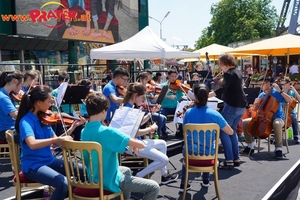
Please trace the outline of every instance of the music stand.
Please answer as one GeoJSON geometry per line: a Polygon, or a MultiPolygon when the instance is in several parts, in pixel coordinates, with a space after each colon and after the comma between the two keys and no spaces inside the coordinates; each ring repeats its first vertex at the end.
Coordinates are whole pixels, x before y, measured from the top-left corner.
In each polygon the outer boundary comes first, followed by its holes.
{"type": "Polygon", "coordinates": [[[163,86],[159,95],[156,102],[157,104],[161,104],[163,100],[164,99],[166,94],[167,94],[168,90],[168,86],[166,85],[164,86],[163,86]]]}
{"type": "Polygon", "coordinates": [[[82,103],[82,99],[85,99],[88,93],[89,93],[90,87],[79,85],[81,86],[77,86],[78,85],[74,86],[68,86],[64,95],[64,97],[62,103],[63,104],[80,104],[82,103]]]}

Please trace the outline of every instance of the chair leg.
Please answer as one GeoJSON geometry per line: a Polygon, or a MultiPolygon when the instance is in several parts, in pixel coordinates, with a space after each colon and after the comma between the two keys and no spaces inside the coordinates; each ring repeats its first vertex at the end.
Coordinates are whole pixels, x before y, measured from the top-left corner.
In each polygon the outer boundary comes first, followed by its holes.
{"type": "Polygon", "coordinates": [[[16,196],[14,197],[18,200],[21,200],[21,188],[18,186],[16,186],[15,189],[16,190],[15,194],[16,196]]]}
{"type": "Polygon", "coordinates": [[[184,188],[182,199],[185,200],[187,190],[188,178],[188,170],[185,164],[186,171],[185,172],[184,188]]]}
{"type": "Polygon", "coordinates": [[[289,153],[288,140],[286,129],[285,129],[284,133],[285,143],[287,151],[287,153],[289,153]]]}
{"type": "Polygon", "coordinates": [[[269,134],[268,139],[268,154],[270,154],[270,142],[271,138],[269,134]]]}
{"type": "Polygon", "coordinates": [[[258,138],[258,154],[260,151],[260,146],[261,140],[262,139],[258,138]]]}
{"type": "Polygon", "coordinates": [[[218,170],[216,165],[215,167],[214,178],[214,182],[216,194],[219,200],[221,200],[220,191],[219,191],[218,176],[218,170]]]}

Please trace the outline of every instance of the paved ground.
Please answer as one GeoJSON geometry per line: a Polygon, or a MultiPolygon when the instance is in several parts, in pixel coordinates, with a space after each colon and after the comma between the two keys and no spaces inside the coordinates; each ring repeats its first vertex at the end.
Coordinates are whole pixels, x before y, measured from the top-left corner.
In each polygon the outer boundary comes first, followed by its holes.
{"type": "MultiPolygon", "coordinates": [[[[223,200],[261,200],[267,193],[280,179],[299,159],[299,145],[294,145],[292,141],[290,141],[290,152],[283,160],[275,160],[273,151],[269,156],[267,152],[267,145],[266,141],[263,141],[261,147],[261,153],[256,153],[251,157],[241,156],[243,162],[240,167],[229,170],[219,169],[219,182],[221,195],[223,200]]],[[[209,199],[216,199],[213,181],[211,181],[211,185],[208,189],[201,187],[199,178],[200,174],[194,173],[189,176],[192,188],[187,194],[186,199],[200,200],[209,199]]],[[[12,178],[12,174],[9,162],[0,161],[0,199],[5,199],[14,196],[14,188],[10,181],[12,178]]],[[[169,199],[173,200],[177,199],[181,199],[181,195],[178,191],[180,183],[180,176],[177,182],[161,186],[158,199],[169,199]]],[[[179,173],[181,176],[181,163],[182,155],[177,153],[169,159],[176,168],[175,170],[169,163],[168,168],[171,173],[179,173]]],[[[153,179],[160,183],[160,172],[158,171],[151,175],[152,180],[153,179]]],[[[222,159],[224,158],[222,150],[219,153],[219,158],[222,159]]],[[[273,144],[271,147],[271,151],[275,150],[273,144]]],[[[282,151],[286,152],[285,147],[282,151]]],[[[173,138],[173,142],[177,140],[173,138]]],[[[240,144],[241,150],[243,146],[240,144]]],[[[211,176],[211,180],[213,180],[213,176],[211,176]]],[[[174,126],[171,125],[173,130],[174,126]]]]}

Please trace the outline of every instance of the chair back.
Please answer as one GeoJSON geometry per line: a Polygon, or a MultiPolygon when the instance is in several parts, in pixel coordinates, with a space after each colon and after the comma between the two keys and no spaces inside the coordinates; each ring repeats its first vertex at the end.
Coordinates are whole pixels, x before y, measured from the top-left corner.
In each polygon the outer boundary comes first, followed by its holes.
{"type": "Polygon", "coordinates": [[[202,124],[186,124],[183,126],[184,144],[185,146],[184,151],[186,164],[188,167],[190,159],[191,160],[198,160],[203,161],[210,160],[214,160],[214,163],[218,163],[217,160],[218,156],[218,152],[220,128],[218,124],[214,123],[209,123],[205,124],[200,123],[202,124]]]}
{"type": "Polygon", "coordinates": [[[6,137],[9,147],[10,157],[12,170],[14,175],[15,175],[16,179],[16,183],[19,184],[20,184],[20,180],[19,173],[21,171],[20,168],[20,146],[14,142],[14,134],[12,130],[8,130],[4,133],[6,133],[6,137]]]}
{"type": "Polygon", "coordinates": [[[62,146],[64,162],[67,180],[68,180],[69,198],[72,199],[72,187],[75,187],[91,189],[99,189],[99,199],[104,199],[104,194],[102,176],[103,178],[102,157],[102,147],[99,143],[95,142],[89,142],[67,141],[63,141],[62,146]],[[83,176],[80,180],[80,171],[78,165],[82,163],[83,176]],[[98,174],[99,179],[97,183],[94,180],[94,174],[98,174]],[[73,167],[69,167],[72,162],[76,165],[75,170],[73,167]],[[98,170],[93,166],[98,165],[98,170]],[[96,154],[97,156],[93,155],[96,154]]]}

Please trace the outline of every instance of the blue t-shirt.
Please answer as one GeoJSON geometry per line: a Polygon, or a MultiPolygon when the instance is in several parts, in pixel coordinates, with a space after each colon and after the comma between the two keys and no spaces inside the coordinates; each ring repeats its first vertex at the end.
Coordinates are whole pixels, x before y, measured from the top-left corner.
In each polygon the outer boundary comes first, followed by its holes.
{"type": "MultiPolygon", "coordinates": [[[[118,169],[119,165],[117,153],[123,154],[125,149],[128,144],[130,137],[122,133],[116,129],[111,127],[107,127],[100,122],[92,121],[94,122],[88,122],[85,127],[82,131],[81,136],[81,141],[92,141],[100,143],[102,146],[102,154],[103,162],[102,160],[103,168],[103,172],[104,189],[108,190],[112,192],[116,193],[121,191],[119,187],[120,182],[122,177],[122,173],[118,169]]],[[[93,174],[94,182],[99,182],[98,165],[98,156],[96,152],[92,153],[93,162],[93,166],[95,174],[93,174]]],[[[89,168],[90,168],[89,163],[89,158],[87,154],[84,154],[84,158],[89,176],[91,176],[89,168]]]]}
{"type": "MultiPolygon", "coordinates": [[[[171,92],[167,92],[166,96],[176,95],[175,96],[177,97],[173,100],[169,98],[164,98],[161,105],[162,108],[176,108],[179,101],[184,95],[184,93],[182,91],[178,90],[174,90],[172,91],[176,94],[172,94],[171,92]]],[[[162,87],[166,85],[168,85],[168,88],[171,89],[170,86],[169,81],[165,81],[167,82],[161,84],[162,87]]]]}
{"type": "Polygon", "coordinates": [[[85,104],[79,104],[79,107],[81,116],[88,116],[87,110],[85,104]]]}
{"type": "Polygon", "coordinates": [[[54,134],[54,132],[51,127],[50,125],[45,125],[41,123],[37,116],[32,113],[33,112],[28,112],[21,120],[19,125],[20,129],[20,136],[21,140],[20,142],[22,151],[21,152],[21,161],[22,171],[27,173],[30,168],[34,170],[39,167],[41,166],[48,165],[52,164],[55,160],[55,159],[51,153],[50,145],[43,148],[36,149],[34,150],[29,148],[29,147],[25,141],[26,137],[32,136],[36,138],[34,139],[43,139],[52,138],[54,134]]]}
{"type": "MultiPolygon", "coordinates": [[[[295,98],[296,98],[296,95],[294,91],[290,90],[289,90],[287,94],[292,97],[295,98]]],[[[296,113],[295,108],[292,110],[292,113],[296,114],[294,113],[296,113]]]]}
{"type": "MultiPolygon", "coordinates": [[[[199,107],[195,106],[194,107],[187,110],[184,117],[183,122],[183,126],[188,123],[196,123],[194,124],[203,123],[215,123],[219,125],[221,130],[223,128],[227,125],[226,121],[220,113],[212,109],[207,106],[201,107],[203,108],[197,108],[199,107]]],[[[188,151],[192,153],[192,145],[194,148],[194,152],[199,152],[200,156],[204,154],[203,149],[203,142],[204,134],[202,131],[200,134],[200,151],[198,151],[198,147],[197,143],[198,139],[196,139],[198,134],[195,132],[193,132],[194,136],[194,144],[192,144],[190,133],[189,131],[187,136],[188,142],[188,151]]],[[[213,147],[211,152],[209,152],[209,146],[205,146],[205,155],[214,155],[215,153],[215,146],[213,147]]],[[[206,144],[209,144],[210,138],[206,136],[206,144]]],[[[215,138],[212,139],[215,140],[215,138]]]]}
{"type": "Polygon", "coordinates": [[[115,94],[113,95],[118,96],[116,92],[116,85],[112,82],[114,81],[109,81],[105,86],[102,91],[103,94],[108,98],[110,103],[110,107],[107,112],[107,116],[106,116],[105,120],[110,120],[111,118],[111,117],[116,109],[119,105],[119,104],[113,102],[109,97],[111,94],[115,94]]]}
{"type": "Polygon", "coordinates": [[[4,130],[14,129],[15,123],[15,119],[10,116],[11,111],[12,112],[14,112],[17,110],[15,106],[15,104],[9,96],[9,94],[3,89],[5,88],[0,88],[0,131],[6,131],[4,130]]]}
{"type": "MultiPolygon", "coordinates": [[[[272,88],[271,95],[280,103],[278,108],[276,112],[274,113],[273,118],[282,118],[280,119],[284,120],[284,115],[282,105],[282,103],[286,103],[285,99],[282,96],[276,89],[272,88]]],[[[263,92],[258,96],[258,98],[262,98],[266,96],[266,94],[267,93],[263,92]]]]}

